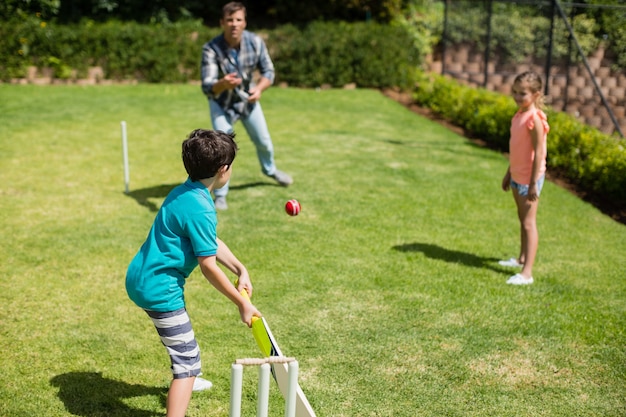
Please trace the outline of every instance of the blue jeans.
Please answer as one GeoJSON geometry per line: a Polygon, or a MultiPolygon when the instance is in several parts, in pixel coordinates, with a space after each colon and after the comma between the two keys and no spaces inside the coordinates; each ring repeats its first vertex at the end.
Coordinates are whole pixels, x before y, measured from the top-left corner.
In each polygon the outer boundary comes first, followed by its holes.
{"type": "MultiPolygon", "coordinates": [[[[261,165],[262,172],[266,175],[273,175],[276,170],[274,159],[274,154],[273,145],[264,115],[260,104],[258,101],[252,111],[247,117],[241,119],[243,125],[256,148],[258,158],[261,165]]],[[[229,115],[221,108],[217,102],[213,100],[209,100],[209,105],[213,129],[229,133],[234,132],[233,124],[229,115]]],[[[224,187],[214,190],[215,197],[225,197],[229,189],[228,182],[224,187]]]]}

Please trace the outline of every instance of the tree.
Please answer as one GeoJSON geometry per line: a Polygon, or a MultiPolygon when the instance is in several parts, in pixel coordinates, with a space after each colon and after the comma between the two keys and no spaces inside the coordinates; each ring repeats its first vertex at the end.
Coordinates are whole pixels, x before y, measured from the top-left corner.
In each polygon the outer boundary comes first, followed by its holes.
{"type": "Polygon", "coordinates": [[[48,20],[58,15],[61,4],[61,0],[5,0],[0,3],[0,19],[5,21],[10,19],[19,18],[23,19],[30,15],[37,15],[48,20]]]}
{"type": "MultiPolygon", "coordinates": [[[[202,0],[153,0],[149,2],[142,0],[4,0],[0,6],[0,20],[9,20],[16,17],[23,18],[30,14],[39,13],[41,17],[47,20],[57,20],[62,23],[77,22],[85,18],[97,21],[116,19],[124,21],[151,22],[174,22],[186,19],[202,19],[206,24],[216,25],[219,20],[222,6],[226,1],[218,2],[202,0]]],[[[299,0],[248,0],[244,2],[254,23],[272,26],[288,23],[302,25],[317,20],[335,21],[339,20],[350,21],[359,21],[372,20],[382,22],[388,22],[409,3],[409,0],[320,0],[304,4],[299,0]]]]}

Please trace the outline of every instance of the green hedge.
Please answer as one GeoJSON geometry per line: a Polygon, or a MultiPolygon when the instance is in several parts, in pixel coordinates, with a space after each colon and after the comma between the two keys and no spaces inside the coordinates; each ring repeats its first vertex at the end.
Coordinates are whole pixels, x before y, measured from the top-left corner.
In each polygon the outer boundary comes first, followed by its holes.
{"type": "Polygon", "coordinates": [[[102,24],[86,21],[79,25],[53,25],[33,18],[25,21],[4,23],[0,28],[0,37],[6,41],[0,44],[0,79],[6,81],[12,78],[24,77],[28,66],[53,68],[55,78],[69,78],[72,70],[76,70],[79,78],[85,75],[89,66],[101,66],[107,79],[137,79],[149,82],[181,82],[199,78],[200,51],[203,43],[218,33],[217,29],[212,30],[203,26],[198,22],[192,22],[163,25],[143,25],[113,21],[102,24]]]}
{"type": "MultiPolygon", "coordinates": [[[[197,22],[145,25],[129,22],[117,22],[97,23],[86,21],[78,25],[52,25],[33,17],[25,21],[4,23],[0,27],[0,37],[6,41],[0,44],[0,80],[25,77],[28,66],[53,68],[55,78],[70,78],[73,69],[82,77],[90,66],[101,66],[107,79],[134,79],[147,82],[183,82],[199,79],[200,54],[203,43],[220,33],[220,28],[208,28],[197,22]]],[[[295,86],[314,87],[326,84],[337,87],[353,82],[362,87],[410,86],[412,69],[421,62],[425,52],[414,50],[412,37],[401,27],[369,23],[314,23],[302,29],[287,25],[264,33],[276,67],[277,81],[284,81],[295,86]]]]}
{"type": "MultiPolygon", "coordinates": [[[[550,109],[546,110],[551,128],[548,138],[548,168],[560,173],[587,192],[604,197],[617,204],[626,204],[626,142],[622,139],[604,134],[594,128],[579,122],[573,117],[550,109]]],[[[510,120],[518,109],[512,98],[482,89],[462,85],[456,81],[440,75],[419,73],[413,96],[415,102],[427,107],[450,122],[466,129],[474,136],[482,138],[493,147],[504,151],[508,150],[510,120]]]]}
{"type": "Polygon", "coordinates": [[[301,31],[288,24],[269,33],[268,45],[272,50],[278,80],[302,87],[314,87],[326,84],[333,86],[342,86],[349,83],[355,83],[361,87],[388,87],[395,86],[410,87],[412,83],[413,69],[422,62],[425,52],[416,50],[413,45],[413,39],[406,30],[398,26],[383,25],[371,22],[367,23],[336,23],[314,22],[301,31]]]}

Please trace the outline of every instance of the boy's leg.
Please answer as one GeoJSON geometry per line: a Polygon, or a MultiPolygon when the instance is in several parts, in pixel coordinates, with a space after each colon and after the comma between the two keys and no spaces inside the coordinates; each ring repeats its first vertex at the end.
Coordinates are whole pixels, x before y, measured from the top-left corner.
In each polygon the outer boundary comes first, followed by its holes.
{"type": "Polygon", "coordinates": [[[184,417],[192,395],[192,390],[195,377],[189,377],[191,378],[173,379],[168,393],[166,405],[167,412],[166,417],[184,417]]]}
{"type": "Polygon", "coordinates": [[[173,378],[166,403],[168,417],[179,416],[183,417],[189,404],[195,379],[201,372],[200,352],[189,317],[184,308],[170,312],[162,312],[146,311],[152,320],[163,344],[166,348],[171,360],[173,378]]]}

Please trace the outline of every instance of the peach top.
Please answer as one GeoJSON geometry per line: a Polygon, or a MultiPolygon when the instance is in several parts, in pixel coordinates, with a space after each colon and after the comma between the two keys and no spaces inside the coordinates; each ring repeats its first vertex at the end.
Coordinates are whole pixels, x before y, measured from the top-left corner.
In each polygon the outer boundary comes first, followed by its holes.
{"type": "MultiPolygon", "coordinates": [[[[546,138],[550,128],[545,113],[538,109],[534,109],[523,112],[519,111],[514,115],[511,123],[509,148],[510,154],[510,170],[512,179],[517,183],[527,185],[531,182],[532,169],[535,153],[532,141],[531,132],[534,127],[534,121],[533,117],[536,112],[544,128],[544,139],[546,138]]],[[[546,168],[546,160],[541,161],[540,172],[540,176],[545,174],[546,168]]]]}

